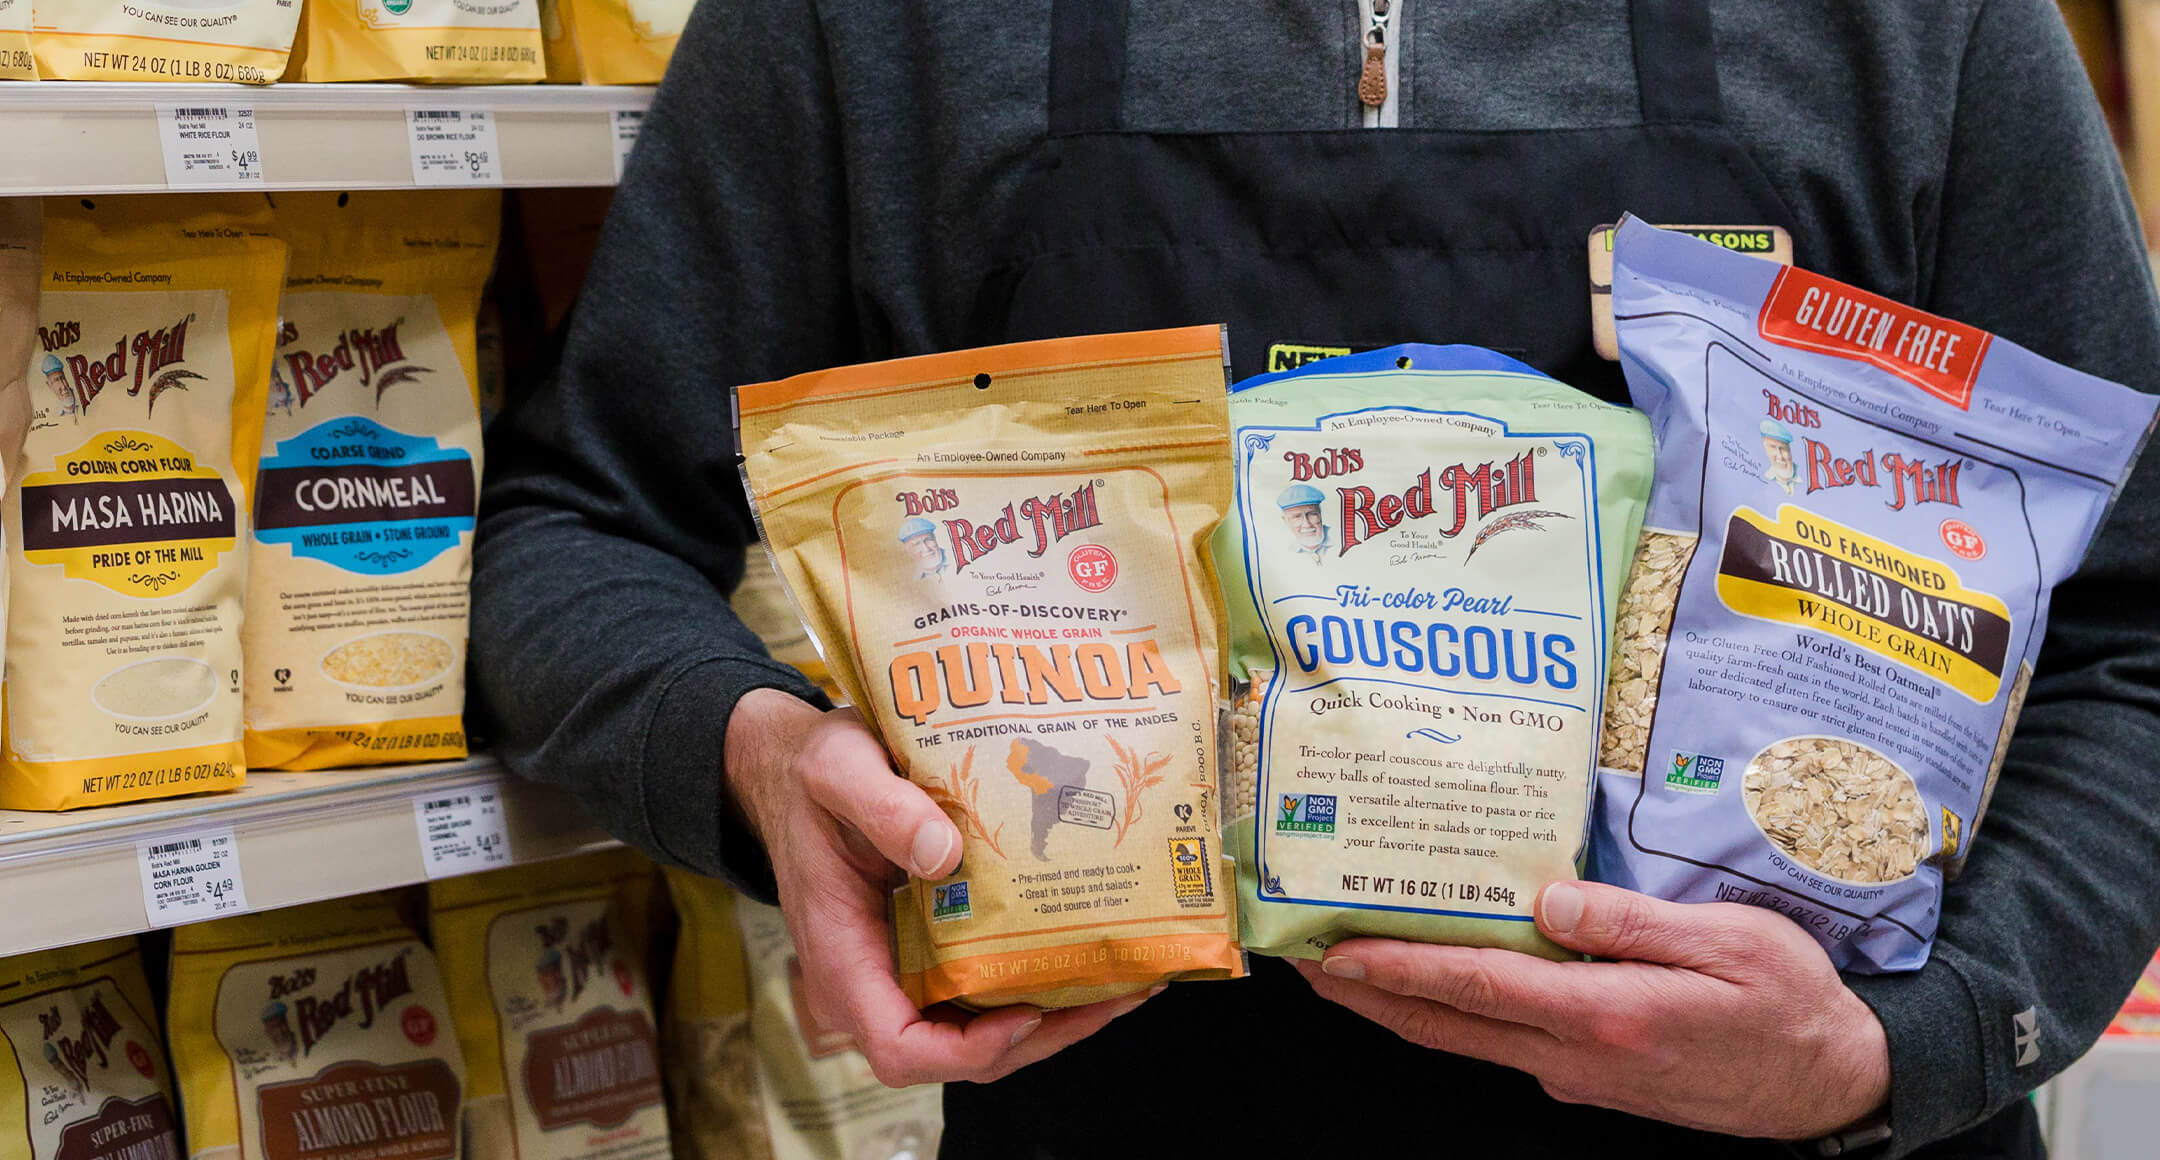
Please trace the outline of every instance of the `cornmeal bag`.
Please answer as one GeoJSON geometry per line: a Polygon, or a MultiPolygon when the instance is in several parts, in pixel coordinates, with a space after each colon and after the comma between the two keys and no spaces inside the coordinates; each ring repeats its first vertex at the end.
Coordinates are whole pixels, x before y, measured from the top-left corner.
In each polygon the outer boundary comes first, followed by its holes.
{"type": "Polygon", "coordinates": [[[1545,883],[1579,876],[1589,821],[1608,628],[1652,477],[1650,428],[1637,412],[1599,402],[1516,361],[1478,348],[1411,345],[1325,360],[1240,383],[1231,396],[1237,504],[1214,543],[1233,626],[1233,675],[1246,682],[1233,712],[1231,838],[1237,849],[1243,941],[1254,952],[1317,959],[1332,943],[1362,934],[1565,955],[1533,927],[1534,898],[1545,883]]]}
{"type": "MultiPolygon", "coordinates": [[[[38,75],[49,80],[273,83],[285,71],[302,5],[296,0],[140,0],[123,4],[105,0],[36,0],[31,39],[38,75]]],[[[31,0],[12,0],[28,8],[31,0]]],[[[0,22],[8,14],[0,6],[0,22]]],[[[0,62],[10,55],[0,50],[0,62]]]]}
{"type": "Polygon", "coordinates": [[[0,0],[0,80],[38,80],[31,35],[32,21],[31,0],[0,0]]]}
{"type": "Polygon", "coordinates": [[[0,959],[0,1140],[8,1141],[8,1155],[25,1160],[175,1160],[181,1153],[178,1121],[156,1013],[137,944],[132,936],[0,959]]]}
{"type": "Polygon", "coordinates": [[[252,493],[285,246],[270,235],[269,206],[261,194],[48,200],[45,207],[44,270],[32,364],[34,419],[6,477],[5,528],[11,581],[0,808],[60,809],[236,787],[242,783],[240,635],[252,493]]]}
{"type": "Polygon", "coordinates": [[[247,750],[250,767],[304,769],[464,757],[468,749],[462,722],[472,540],[481,462],[475,322],[499,238],[500,195],[491,191],[278,194],[278,228],[291,246],[265,420],[245,633],[247,750]]]}
{"type": "Polygon", "coordinates": [[[168,1027],[184,1112],[188,1155],[199,1160],[457,1160],[465,1067],[433,954],[400,910],[401,894],[386,892],[178,927],[173,935],[168,1027]]]}
{"type": "Polygon", "coordinates": [[[1613,304],[1630,392],[1659,432],[1658,477],[1616,635],[1602,764],[1595,872],[1605,880],[1675,901],[1736,901],[1781,911],[1815,935],[1840,968],[1872,973],[1916,969],[1927,960],[1945,882],[1969,851],[2001,765],[2044,634],[2050,589],[2074,570],[2151,429],[2156,399],[2049,362],[2004,339],[1808,272],[1742,256],[1630,220],[1618,232],[1613,304]]]}
{"type": "Polygon", "coordinates": [[[652,864],[626,849],[434,881],[429,887],[431,927],[470,1079],[464,1115],[464,1160],[668,1160],[670,1148],[652,996],[647,981],[643,924],[635,900],[653,882],[652,864]]]}
{"type": "Polygon", "coordinates": [[[692,0],[542,0],[543,25],[547,43],[547,79],[553,83],[582,81],[589,84],[658,84],[693,8],[692,0]]]}
{"type": "Polygon", "coordinates": [[[915,1002],[1064,1006],[1116,997],[1168,979],[1231,977],[1243,973],[1216,820],[1217,714],[1223,669],[1220,603],[1206,541],[1228,503],[1221,331],[1201,328],[1028,343],[844,368],[738,389],[745,478],[769,548],[839,687],[879,733],[896,765],[944,808],[964,834],[961,867],[942,882],[913,882],[897,901],[901,982],[915,1002]]]}
{"type": "Polygon", "coordinates": [[[307,0],[287,80],[314,82],[397,80],[427,83],[500,83],[541,81],[545,76],[538,0],[307,0]]]}

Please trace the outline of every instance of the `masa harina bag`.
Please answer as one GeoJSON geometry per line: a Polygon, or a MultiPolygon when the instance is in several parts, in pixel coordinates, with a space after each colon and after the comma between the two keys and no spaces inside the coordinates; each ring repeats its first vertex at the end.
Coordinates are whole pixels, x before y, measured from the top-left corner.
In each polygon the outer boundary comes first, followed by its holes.
{"type": "MultiPolygon", "coordinates": [[[[273,83],[285,71],[301,9],[300,0],[135,0],[126,4],[106,0],[35,0],[31,39],[39,77],[52,80],[273,83]]],[[[13,0],[29,8],[32,0],[13,0]]]]}
{"type": "Polygon", "coordinates": [[[307,0],[285,79],[309,82],[398,81],[471,84],[537,82],[545,78],[538,0],[307,0]]]}
{"type": "Polygon", "coordinates": [[[0,959],[0,1137],[19,1160],[177,1160],[180,1154],[179,1124],[155,1009],[136,940],[129,936],[0,959]]]}

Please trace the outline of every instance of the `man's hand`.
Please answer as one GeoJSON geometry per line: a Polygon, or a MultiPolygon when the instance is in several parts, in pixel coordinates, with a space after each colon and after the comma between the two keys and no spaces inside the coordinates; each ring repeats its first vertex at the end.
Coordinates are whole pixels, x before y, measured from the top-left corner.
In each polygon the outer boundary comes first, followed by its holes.
{"type": "Polygon", "coordinates": [[[1562,947],[1618,961],[1558,963],[1511,951],[1417,944],[1385,939],[1351,939],[1329,950],[1323,964],[1295,964],[1319,993],[1426,1047],[1476,1057],[1528,1072],[1554,1097],[1722,1133],[1794,1140],[1824,1135],[1864,1119],[1886,1105],[1889,1091],[1888,1042],[1876,1017],[1841,981],[1820,946],[1789,919],[1766,910],[1734,904],[1675,904],[1605,885],[1560,882],[1544,889],[1537,902],[1537,926],[1562,947]]]}
{"type": "Polygon", "coordinates": [[[851,709],[824,713],[788,694],[754,689],[735,704],[725,735],[726,784],[769,853],[801,966],[812,1016],[823,1026],[850,1033],[879,1080],[889,1086],[956,1080],[988,1082],[1057,1052],[1135,1008],[1154,992],[1045,1014],[1025,1005],[974,1015],[941,1006],[920,1013],[897,986],[888,914],[896,866],[925,879],[949,875],[961,857],[960,832],[920,788],[895,773],[878,741],[851,709]]]}

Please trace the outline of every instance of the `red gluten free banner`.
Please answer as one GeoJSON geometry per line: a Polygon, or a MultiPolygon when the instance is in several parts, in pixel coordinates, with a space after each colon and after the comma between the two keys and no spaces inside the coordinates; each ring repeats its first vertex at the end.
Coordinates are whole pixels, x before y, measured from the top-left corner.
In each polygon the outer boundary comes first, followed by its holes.
{"type": "Polygon", "coordinates": [[[1964,411],[1969,409],[1973,386],[1992,335],[1980,329],[1936,316],[1799,268],[1781,268],[1757,319],[1762,338],[1779,344],[1864,361],[1909,382],[1928,394],[1964,411]]]}

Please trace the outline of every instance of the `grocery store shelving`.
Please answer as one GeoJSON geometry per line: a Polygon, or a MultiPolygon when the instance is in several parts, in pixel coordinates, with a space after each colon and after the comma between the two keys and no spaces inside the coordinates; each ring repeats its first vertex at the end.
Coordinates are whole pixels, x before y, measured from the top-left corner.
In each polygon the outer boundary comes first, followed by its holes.
{"type": "Polygon", "coordinates": [[[312,773],[250,773],[247,786],[234,792],[54,814],[0,811],[0,956],[150,930],[143,900],[137,843],[216,827],[232,827],[249,909],[258,911],[421,882],[427,879],[414,800],[500,784],[511,862],[528,863],[613,845],[568,795],[514,779],[488,756],[458,762],[312,773]]]}
{"type": "Polygon", "coordinates": [[[650,86],[418,86],[371,84],[282,84],[260,87],[214,84],[38,82],[0,85],[0,195],[141,193],[168,191],[156,109],[160,105],[225,105],[255,109],[266,190],[404,188],[414,184],[405,113],[409,108],[493,112],[505,187],[605,186],[616,183],[616,113],[643,111],[653,96],[650,86]]]}

